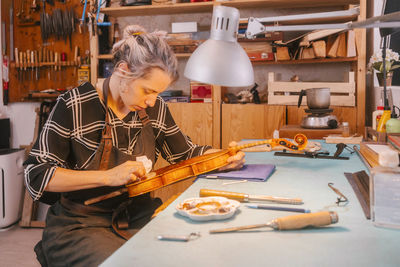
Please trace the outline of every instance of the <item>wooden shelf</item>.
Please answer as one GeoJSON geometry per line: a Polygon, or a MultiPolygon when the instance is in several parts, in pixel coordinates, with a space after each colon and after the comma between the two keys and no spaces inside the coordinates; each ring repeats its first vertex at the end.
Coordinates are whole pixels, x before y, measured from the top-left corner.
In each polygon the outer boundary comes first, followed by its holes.
{"type": "Polygon", "coordinates": [[[357,57],[352,57],[348,58],[329,58],[309,59],[295,60],[275,61],[262,61],[252,62],[254,66],[255,65],[268,65],[277,64],[275,65],[284,64],[304,64],[323,63],[332,63],[351,62],[355,62],[357,61],[357,57]]]}
{"type": "MultiPolygon", "coordinates": [[[[98,55],[98,57],[96,58],[106,60],[111,60],[112,58],[112,54],[101,54],[103,55],[98,55]]],[[[177,58],[187,58],[191,56],[191,53],[177,53],[175,54],[177,58]]]]}
{"type": "MultiPolygon", "coordinates": [[[[297,60],[275,61],[255,61],[251,63],[254,65],[270,65],[289,64],[302,64],[323,63],[331,63],[352,62],[356,62],[358,58],[356,57],[350,57],[348,58],[330,58],[308,59],[297,60]]],[[[98,59],[102,59],[111,60],[113,55],[109,54],[98,55],[98,59]]],[[[191,53],[179,53],[175,54],[178,58],[187,58],[191,56],[191,53]]]]}
{"type": "Polygon", "coordinates": [[[111,60],[112,58],[112,54],[100,54],[96,57],[99,59],[107,60],[111,60]]]}
{"type": "MultiPolygon", "coordinates": [[[[131,16],[167,15],[187,13],[196,13],[211,12],[213,8],[214,2],[196,2],[194,3],[182,3],[167,5],[155,5],[133,6],[114,7],[102,8],[101,12],[107,15],[118,17],[131,16]]],[[[233,0],[235,1],[218,2],[218,4],[242,9],[245,8],[263,7],[270,8],[284,8],[307,7],[341,6],[353,4],[359,4],[360,0],[233,0]]]]}

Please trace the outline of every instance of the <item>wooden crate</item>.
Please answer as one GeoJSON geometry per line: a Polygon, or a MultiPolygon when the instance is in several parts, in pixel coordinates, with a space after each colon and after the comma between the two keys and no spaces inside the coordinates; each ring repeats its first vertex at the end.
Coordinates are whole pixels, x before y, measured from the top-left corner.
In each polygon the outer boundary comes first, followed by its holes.
{"type": "MultiPolygon", "coordinates": [[[[330,88],[331,96],[331,106],[355,106],[355,88],[356,88],[354,72],[348,72],[348,82],[289,82],[275,81],[275,73],[271,72],[268,75],[268,104],[285,105],[297,105],[299,96],[301,90],[305,89],[316,88],[321,88],[325,87],[330,88]]],[[[302,105],[306,105],[307,98],[303,96],[302,105]]]]}

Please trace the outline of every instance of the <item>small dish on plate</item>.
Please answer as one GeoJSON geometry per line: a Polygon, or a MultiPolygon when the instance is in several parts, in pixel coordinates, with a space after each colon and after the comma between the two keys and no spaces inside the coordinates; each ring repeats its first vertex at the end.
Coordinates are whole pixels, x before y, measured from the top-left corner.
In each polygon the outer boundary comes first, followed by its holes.
{"type": "Polygon", "coordinates": [[[199,197],[197,198],[193,198],[187,199],[177,205],[176,209],[180,215],[184,216],[196,221],[221,220],[226,219],[232,217],[237,209],[240,205],[240,202],[222,197],[199,197]]]}

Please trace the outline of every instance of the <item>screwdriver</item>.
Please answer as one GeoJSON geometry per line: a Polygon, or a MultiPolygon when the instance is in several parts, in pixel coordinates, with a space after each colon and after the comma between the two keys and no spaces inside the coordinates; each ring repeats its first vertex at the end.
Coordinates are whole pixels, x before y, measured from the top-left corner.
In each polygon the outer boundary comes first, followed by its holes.
{"type": "Polygon", "coordinates": [[[254,229],[255,228],[270,227],[276,230],[292,230],[301,229],[309,227],[318,227],[338,223],[338,216],[336,212],[330,211],[321,211],[321,212],[301,214],[302,215],[294,215],[278,218],[267,223],[263,224],[259,224],[249,225],[227,228],[218,229],[214,230],[210,230],[210,234],[221,233],[234,232],[242,230],[254,229]]]}
{"type": "Polygon", "coordinates": [[[292,204],[298,205],[303,204],[302,199],[298,198],[289,198],[279,197],[260,195],[248,195],[248,194],[232,192],[216,190],[206,189],[200,189],[200,194],[199,192],[200,197],[218,196],[225,197],[229,199],[233,199],[241,202],[258,201],[268,201],[277,203],[292,204]]]}

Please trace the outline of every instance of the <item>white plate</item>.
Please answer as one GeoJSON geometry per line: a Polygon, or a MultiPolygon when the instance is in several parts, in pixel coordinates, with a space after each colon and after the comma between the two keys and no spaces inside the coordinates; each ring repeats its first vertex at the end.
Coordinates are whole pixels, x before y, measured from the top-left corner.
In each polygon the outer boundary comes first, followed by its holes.
{"type": "Polygon", "coordinates": [[[232,217],[237,209],[240,205],[240,202],[222,197],[200,197],[198,198],[193,198],[187,199],[176,206],[176,209],[180,215],[184,216],[196,221],[221,220],[226,219],[232,217]]]}

